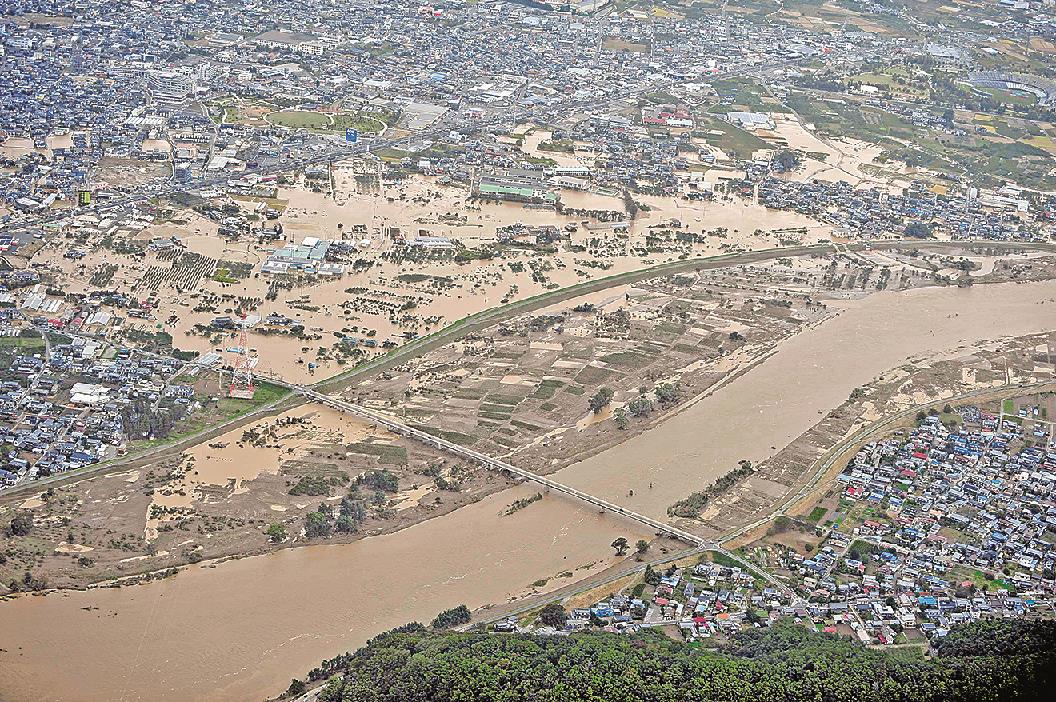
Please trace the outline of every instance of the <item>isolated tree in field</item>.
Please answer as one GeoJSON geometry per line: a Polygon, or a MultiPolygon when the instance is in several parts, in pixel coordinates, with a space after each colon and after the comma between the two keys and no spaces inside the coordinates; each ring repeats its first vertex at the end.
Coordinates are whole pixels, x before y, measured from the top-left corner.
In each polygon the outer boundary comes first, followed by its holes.
{"type": "Polygon", "coordinates": [[[649,543],[643,539],[639,539],[636,544],[636,553],[640,555],[644,554],[649,548],[649,543]]]}
{"type": "Polygon", "coordinates": [[[588,404],[591,410],[595,413],[599,412],[610,403],[614,395],[614,391],[610,388],[606,387],[602,387],[589,399],[588,404]]]}
{"type": "Polygon", "coordinates": [[[558,603],[550,603],[544,607],[540,614],[540,620],[543,625],[559,629],[563,629],[567,620],[568,616],[563,607],[558,603]]]}
{"type": "Polygon", "coordinates": [[[269,539],[273,543],[279,543],[283,541],[287,538],[287,533],[284,525],[280,523],[273,523],[268,526],[265,532],[269,539]]]}
{"type": "Polygon", "coordinates": [[[651,412],[653,408],[653,404],[651,400],[643,395],[640,396],[632,400],[628,403],[627,410],[632,416],[639,417],[645,416],[651,412]]]}
{"type": "Polygon", "coordinates": [[[617,538],[611,543],[611,547],[615,549],[617,556],[624,556],[629,546],[629,541],[623,536],[617,538]]]}
{"type": "Polygon", "coordinates": [[[321,511],[316,511],[308,514],[305,518],[305,533],[308,538],[324,537],[328,537],[332,534],[333,528],[328,515],[321,511]]]}
{"type": "Polygon", "coordinates": [[[657,399],[663,404],[673,403],[678,401],[681,395],[681,391],[680,386],[676,383],[667,383],[656,386],[655,391],[657,399]]]}
{"type": "Polygon", "coordinates": [[[629,419],[627,413],[624,409],[620,408],[620,409],[615,410],[613,417],[617,428],[623,430],[629,427],[629,419]]]}
{"type": "Polygon", "coordinates": [[[399,489],[399,484],[398,477],[387,470],[383,469],[381,470],[372,470],[357,478],[357,484],[362,485],[366,485],[375,489],[387,492],[397,492],[399,489]]]}
{"type": "Polygon", "coordinates": [[[351,492],[350,495],[343,498],[340,505],[339,515],[335,525],[335,531],[339,533],[356,533],[360,524],[366,517],[367,511],[362,501],[353,498],[351,492]]]}
{"type": "Polygon", "coordinates": [[[25,536],[29,534],[33,526],[33,517],[31,512],[27,511],[19,511],[12,519],[8,528],[10,535],[17,536],[25,536]]]}
{"type": "Polygon", "coordinates": [[[779,515],[774,520],[768,530],[769,534],[777,534],[784,533],[793,527],[792,519],[785,515],[779,515]]]}
{"type": "Polygon", "coordinates": [[[336,532],[349,534],[358,532],[358,523],[350,517],[346,515],[342,515],[337,518],[334,528],[336,532]]]}

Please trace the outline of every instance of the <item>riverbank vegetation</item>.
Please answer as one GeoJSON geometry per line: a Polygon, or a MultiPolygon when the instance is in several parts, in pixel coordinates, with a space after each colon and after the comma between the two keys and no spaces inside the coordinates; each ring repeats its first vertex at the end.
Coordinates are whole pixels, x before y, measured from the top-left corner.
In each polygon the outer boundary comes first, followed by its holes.
{"type": "Polygon", "coordinates": [[[716,482],[704,490],[695,492],[668,508],[668,515],[689,518],[696,518],[707,504],[709,500],[724,493],[740,480],[753,474],[756,470],[749,460],[742,460],[737,468],[720,477],[716,482]]]}

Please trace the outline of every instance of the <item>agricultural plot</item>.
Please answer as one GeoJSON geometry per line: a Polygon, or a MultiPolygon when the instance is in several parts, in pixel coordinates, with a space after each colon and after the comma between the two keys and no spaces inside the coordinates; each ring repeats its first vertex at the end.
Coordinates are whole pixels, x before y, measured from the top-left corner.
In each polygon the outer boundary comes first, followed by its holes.
{"type": "Polygon", "coordinates": [[[825,286],[830,277],[817,263],[817,270],[809,274],[790,270],[714,271],[698,275],[682,275],[641,284],[631,293],[602,305],[580,305],[571,300],[565,309],[515,319],[456,344],[442,348],[355,389],[356,400],[385,411],[392,397],[406,398],[399,411],[411,425],[490,455],[524,455],[523,459],[547,473],[647,427],[666,412],[706,389],[724,375],[722,368],[750,358],[828,312],[810,302],[815,286],[825,286]],[[760,300],[752,291],[764,282],[781,281],[780,300],[760,300]],[[574,455],[562,437],[575,432],[574,455]]]}

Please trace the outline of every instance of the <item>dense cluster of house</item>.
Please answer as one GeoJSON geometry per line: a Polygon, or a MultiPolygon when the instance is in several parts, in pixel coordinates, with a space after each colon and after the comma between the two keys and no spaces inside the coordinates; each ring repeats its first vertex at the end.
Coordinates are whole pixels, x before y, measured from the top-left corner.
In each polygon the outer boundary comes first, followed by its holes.
{"type": "MultiPolygon", "coordinates": [[[[758,581],[754,576],[735,563],[726,564],[704,560],[692,568],[670,568],[664,573],[652,572],[651,582],[638,585],[628,594],[613,595],[589,607],[571,609],[563,627],[545,626],[533,629],[536,633],[563,634],[594,628],[612,632],[633,633],[645,628],[666,626],[677,627],[689,641],[732,634],[746,626],[762,625],[786,616],[807,616],[807,609],[802,605],[794,605],[787,593],[758,581]]],[[[494,629],[501,632],[518,631],[516,622],[510,619],[495,623],[494,629]]]]}
{"type": "MultiPolygon", "coordinates": [[[[746,627],[763,626],[790,617],[819,630],[854,636],[865,644],[895,644],[944,636],[952,625],[986,617],[1056,617],[1056,426],[1046,418],[1045,406],[1026,404],[1011,412],[989,413],[972,406],[958,409],[962,424],[945,426],[938,415],[924,417],[916,428],[862,447],[838,479],[841,506],[825,510],[831,517],[821,526],[799,524],[823,540],[806,551],[780,546],[776,571],[794,590],[777,589],[723,554],[688,568],[671,567],[662,574],[648,569],[645,582],[626,594],[614,595],[589,607],[572,609],[563,628],[534,627],[536,633],[563,634],[590,628],[627,633],[654,626],[676,626],[688,640],[727,635],[746,627]]],[[[513,618],[496,623],[496,631],[521,630],[513,618]]]]}
{"type": "MultiPolygon", "coordinates": [[[[225,175],[247,173],[282,163],[294,165],[345,140],[344,129],[294,128],[226,112],[223,101],[267,105],[273,110],[303,110],[381,118],[374,128],[361,127],[364,137],[380,132],[388,121],[413,131],[433,130],[454,144],[472,140],[495,111],[514,108],[529,119],[556,121],[578,106],[607,101],[656,85],[674,87],[683,95],[707,93],[703,80],[719,73],[823,56],[830,61],[864,58],[880,52],[883,41],[863,34],[835,40],[788,24],[761,24],[729,14],[720,22],[694,15],[665,23],[665,32],[656,32],[632,12],[562,14],[524,4],[487,0],[472,4],[399,2],[317,3],[297,0],[239,5],[207,0],[188,6],[130,2],[75,3],[58,0],[17,0],[7,5],[0,26],[0,68],[8,79],[1,88],[0,142],[11,139],[0,174],[0,196],[15,212],[3,216],[28,221],[58,200],[72,200],[83,187],[97,199],[140,188],[151,192],[203,182],[223,186],[225,175]],[[166,164],[137,184],[100,176],[99,164],[106,158],[166,164]]],[[[669,128],[693,124],[682,102],[649,112],[669,128]]],[[[618,127],[623,117],[607,107],[598,117],[618,127]]]]}
{"type": "Polygon", "coordinates": [[[159,438],[169,431],[175,422],[194,410],[197,404],[192,386],[170,383],[184,365],[179,361],[111,347],[84,337],[52,334],[47,328],[35,329],[17,314],[8,313],[0,323],[0,341],[33,342],[1,345],[7,367],[0,374],[0,489],[82,467],[112,458],[126,450],[130,440],[159,438]]]}
{"type": "MultiPolygon", "coordinates": [[[[554,12],[538,4],[485,0],[476,3],[350,2],[268,1],[245,5],[203,0],[190,6],[110,1],[14,0],[0,18],[0,68],[9,79],[0,87],[0,180],[1,222],[28,222],[59,217],[52,205],[88,193],[92,202],[104,202],[132,191],[149,195],[187,188],[206,198],[218,193],[273,196],[276,171],[304,169],[310,180],[347,143],[340,119],[367,114],[358,131],[367,139],[394,125],[419,134],[398,147],[416,155],[385,167],[393,178],[410,169],[465,183],[478,196],[552,207],[561,188],[615,194],[625,191],[696,198],[710,195],[693,181],[686,154],[698,151],[702,162],[713,163],[717,154],[699,141],[715,132],[700,122],[705,102],[729,105],[756,102],[738,94],[737,81],[763,78],[778,99],[803,75],[802,61],[843,68],[913,54],[954,68],[967,66],[967,53],[952,46],[914,45],[865,31],[814,32],[791,23],[763,23],[732,13],[648,17],[637,10],[580,3],[573,14],[554,12]],[[585,172],[524,173],[543,168],[498,138],[520,122],[555,125],[553,144],[590,143],[592,164],[585,172]],[[330,126],[285,124],[266,113],[296,110],[330,126]],[[103,162],[132,164],[136,175],[100,168],[103,162]],[[248,104],[260,114],[239,114],[248,104]]],[[[760,197],[771,206],[800,210],[867,236],[888,227],[886,201],[834,185],[767,182],[760,197]]],[[[945,202],[933,208],[950,215],[955,234],[988,238],[1030,236],[1030,227],[1012,223],[1023,197],[994,205],[1010,213],[977,214],[945,202]]],[[[751,111],[709,111],[746,130],[773,127],[764,107],[750,103],[751,111]]],[[[1015,34],[1023,29],[1018,14],[1009,12],[1001,31],[1015,34]]],[[[906,16],[905,9],[869,5],[869,12],[906,16]]],[[[245,221],[222,222],[222,232],[244,233],[245,221]]]]}
{"type": "MultiPolygon", "coordinates": [[[[386,160],[379,166],[389,180],[416,171],[463,184],[475,197],[522,202],[533,207],[560,207],[560,190],[708,198],[714,184],[700,179],[699,165],[715,163],[717,151],[700,143],[714,134],[708,114],[748,131],[774,127],[765,109],[723,112],[708,107],[754,102],[738,93],[738,81],[760,73],[777,97],[802,74],[803,60],[848,67],[903,54],[935,52],[866,32],[817,33],[786,23],[759,23],[732,13],[715,18],[694,13],[664,22],[660,33],[633,11],[556,13],[541,7],[490,0],[465,4],[398,2],[309,3],[305,0],[235,6],[213,0],[172,7],[145,2],[84,4],[50,0],[16,0],[0,22],[0,65],[12,80],[0,88],[5,107],[0,122],[0,201],[0,222],[30,222],[67,217],[52,206],[87,193],[92,203],[105,203],[131,192],[152,194],[184,189],[207,202],[222,194],[273,198],[281,170],[303,170],[310,184],[328,178],[324,155],[341,154],[348,137],[336,122],[353,115],[367,115],[376,128],[359,127],[365,140],[395,125],[419,134],[399,146],[411,156],[386,160]],[[547,149],[589,149],[584,165],[557,165],[543,156],[531,158],[503,137],[520,121],[554,125],[547,149]],[[300,127],[264,116],[273,111],[296,111],[332,125],[300,127]],[[133,164],[134,179],[100,167],[103,162],[133,164]],[[257,105],[261,114],[239,114],[245,105],[257,105]],[[160,168],[136,168],[151,162],[164,162],[160,168]],[[627,110],[637,100],[639,116],[627,110]]],[[[859,236],[902,233],[907,221],[942,221],[951,235],[995,239],[1045,237],[1036,225],[1038,202],[1017,193],[946,195],[913,190],[896,197],[839,183],[798,183],[772,178],[773,164],[746,160],[743,154],[717,177],[732,181],[741,167],[764,205],[797,210],[859,236]]],[[[221,234],[282,238],[281,224],[250,225],[244,214],[205,208],[203,213],[219,222],[221,234]]],[[[277,252],[268,272],[310,269],[313,253],[293,245],[277,252]]],[[[138,213],[109,213],[118,227],[138,213]]]]}
{"type": "Polygon", "coordinates": [[[939,416],[926,416],[914,430],[863,447],[838,479],[843,491],[840,512],[864,510],[865,520],[846,520],[852,527],[833,526],[816,552],[807,558],[788,553],[786,566],[799,574],[801,590],[814,602],[839,605],[840,622],[848,623],[863,641],[889,643],[906,630],[942,635],[953,623],[985,617],[1033,613],[1052,616],[1056,583],[1056,442],[1050,422],[1040,418],[1043,407],[1022,408],[1012,416],[984,412],[972,407],[960,410],[963,424],[951,428],[943,425],[939,416]]]}
{"type": "Polygon", "coordinates": [[[796,211],[831,225],[838,231],[866,238],[905,234],[914,221],[925,227],[918,231],[910,230],[910,236],[927,236],[940,233],[954,239],[984,239],[1008,241],[1045,241],[1052,235],[1056,218],[1054,203],[1045,198],[1033,198],[1014,186],[1006,186],[996,191],[980,194],[975,188],[966,188],[954,194],[938,191],[919,181],[915,181],[899,195],[876,187],[856,188],[846,181],[822,181],[796,182],[765,174],[758,178],[746,180],[739,192],[746,197],[757,195],[760,203],[770,208],[796,211]]]}

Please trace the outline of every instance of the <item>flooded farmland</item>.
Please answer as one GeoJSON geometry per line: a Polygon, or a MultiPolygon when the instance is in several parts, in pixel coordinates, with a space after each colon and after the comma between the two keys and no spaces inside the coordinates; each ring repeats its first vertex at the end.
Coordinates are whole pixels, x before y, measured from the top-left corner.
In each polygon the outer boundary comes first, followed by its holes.
{"type": "MultiPolygon", "coordinates": [[[[550,497],[506,517],[505,506],[535,490],[520,486],[397,533],[345,545],[314,546],[207,567],[196,567],[169,580],[133,587],[20,598],[0,604],[0,692],[2,699],[257,699],[277,693],[320,660],[353,648],[377,632],[413,619],[426,620],[441,609],[463,602],[472,607],[503,601],[536,580],[571,571],[576,579],[612,563],[609,542],[620,534],[632,541],[646,535],[629,524],[558,497],[550,497]]],[[[556,479],[653,515],[663,515],[668,505],[731,469],[740,458],[761,459],[787,444],[860,385],[909,358],[988,338],[1031,333],[1056,327],[1056,281],[1042,283],[987,285],[967,289],[937,288],[878,294],[846,304],[840,315],[785,342],[771,358],[658,427],[556,474],[556,479]]],[[[571,581],[560,577],[554,587],[571,581]]]]}
{"type": "Polygon", "coordinates": [[[737,466],[742,458],[757,462],[772,455],[809,428],[859,386],[910,358],[986,339],[1034,333],[1056,328],[1056,280],[1039,283],[986,285],[969,288],[927,288],[895,293],[878,293],[859,301],[844,303],[845,309],[837,316],[784,342],[772,357],[664,423],[613,448],[557,472],[554,479],[657,518],[665,518],[667,507],[737,466]]]}

